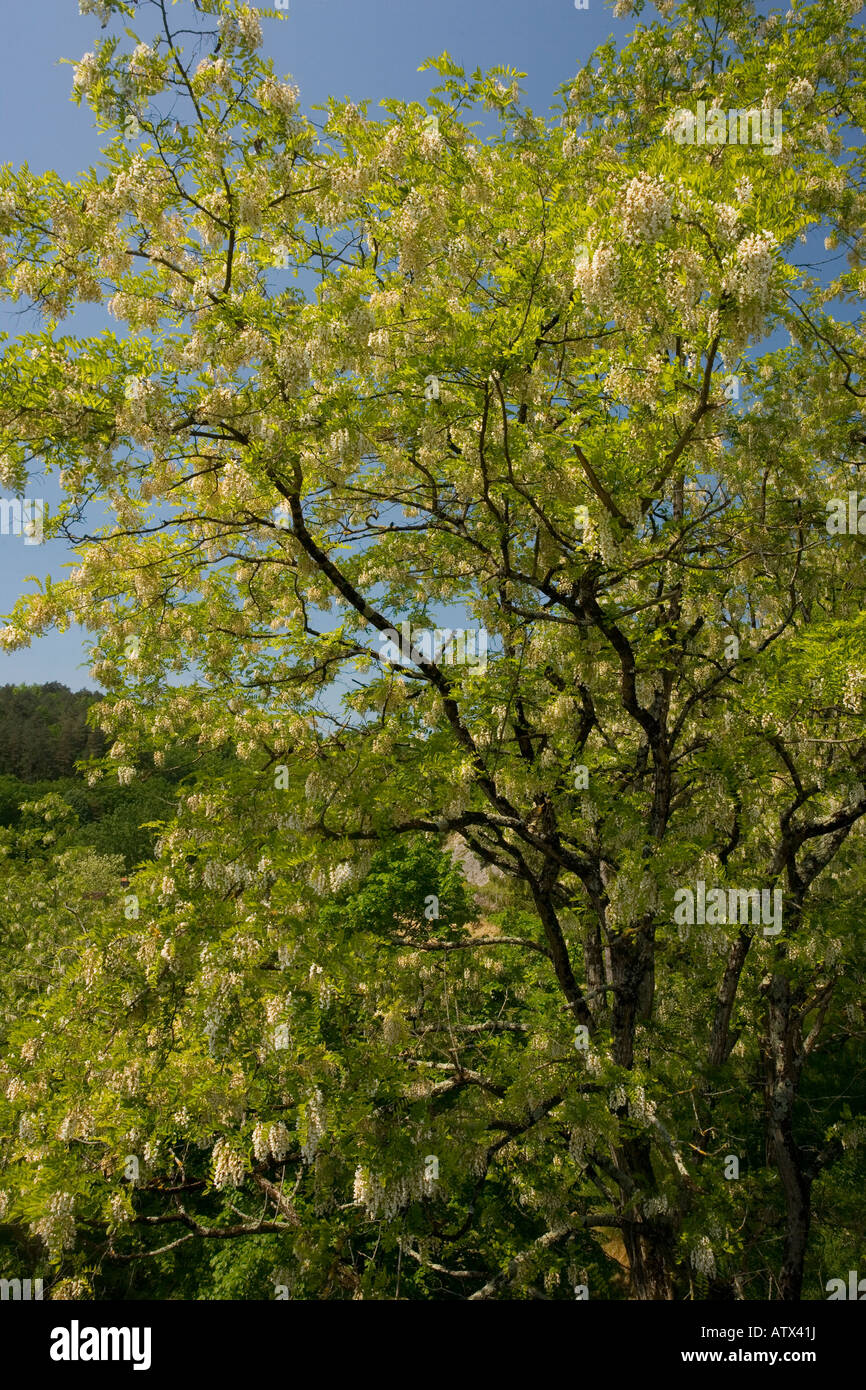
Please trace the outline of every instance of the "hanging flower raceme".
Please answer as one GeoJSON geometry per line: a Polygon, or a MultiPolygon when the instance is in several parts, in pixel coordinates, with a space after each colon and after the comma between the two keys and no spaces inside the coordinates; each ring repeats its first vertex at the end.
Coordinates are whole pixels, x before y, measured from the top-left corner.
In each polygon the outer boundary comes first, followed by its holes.
{"type": "Polygon", "coordinates": [[[230,1187],[240,1187],[243,1183],[246,1172],[246,1160],[236,1143],[226,1138],[220,1138],[213,1147],[214,1186],[219,1189],[230,1187]]]}

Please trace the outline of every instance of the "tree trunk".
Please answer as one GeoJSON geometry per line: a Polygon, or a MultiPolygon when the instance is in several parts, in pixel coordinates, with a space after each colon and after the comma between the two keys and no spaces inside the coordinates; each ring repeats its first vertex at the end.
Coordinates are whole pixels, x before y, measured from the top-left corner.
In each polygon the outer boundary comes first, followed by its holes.
{"type": "Polygon", "coordinates": [[[811,1220],[811,1178],[805,1174],[801,1155],[793,1134],[793,1110],[804,1056],[799,1031],[799,1016],[792,1006],[789,981],[777,973],[771,980],[768,991],[769,1023],[766,1058],[768,1075],[766,1095],[767,1131],[770,1149],[778,1169],[784,1194],[786,1214],[782,1265],[779,1277],[780,1296],[785,1301],[799,1301],[801,1297],[804,1265],[811,1220]]]}
{"type": "Polygon", "coordinates": [[[633,1298],[637,1300],[651,1300],[670,1301],[675,1298],[670,1263],[672,1251],[670,1231],[663,1229],[657,1220],[633,1225],[624,1229],[624,1240],[629,1262],[633,1298]]]}

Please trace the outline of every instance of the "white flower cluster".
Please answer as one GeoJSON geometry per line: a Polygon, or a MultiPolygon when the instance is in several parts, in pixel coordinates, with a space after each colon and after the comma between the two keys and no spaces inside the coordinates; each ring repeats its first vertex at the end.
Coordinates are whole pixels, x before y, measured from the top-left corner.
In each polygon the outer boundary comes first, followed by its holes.
{"type": "Polygon", "coordinates": [[[220,36],[226,43],[233,43],[251,50],[261,46],[263,37],[261,24],[257,11],[247,6],[243,6],[234,14],[224,14],[220,20],[220,36]]]}
{"type": "Polygon", "coordinates": [[[290,1145],[290,1135],[285,1125],[280,1121],[270,1125],[260,1123],[255,1126],[252,1138],[253,1147],[256,1158],[261,1161],[267,1160],[271,1156],[278,1162],[282,1162],[287,1156],[290,1145]]]}
{"type": "Polygon", "coordinates": [[[141,79],[148,77],[148,71],[157,55],[154,50],[147,45],[141,43],[136,46],[129,60],[129,71],[132,76],[141,79]]]}
{"type": "Polygon", "coordinates": [[[74,1247],[75,1242],[74,1195],[64,1192],[53,1194],[48,1203],[48,1214],[39,1222],[31,1224],[31,1229],[46,1243],[51,1259],[74,1247]]]}
{"type": "Polygon", "coordinates": [[[646,1124],[651,1123],[655,1115],[655,1104],[646,1096],[645,1087],[636,1087],[630,1099],[629,1108],[630,1117],[646,1124]]]}
{"type": "MultiPolygon", "coordinates": [[[[218,811],[219,805],[216,799],[196,793],[187,797],[186,804],[189,809],[196,812],[200,811],[209,819],[214,817],[218,811]]],[[[158,720],[154,727],[154,732],[158,731],[162,724],[158,720]]]]}
{"type": "Polygon", "coordinates": [[[7,488],[15,488],[19,482],[20,474],[20,468],[8,455],[4,454],[0,456],[0,486],[7,488]]]}
{"type": "Polygon", "coordinates": [[[571,1129],[569,1137],[568,1151],[571,1158],[581,1164],[585,1161],[585,1154],[592,1151],[602,1134],[602,1130],[590,1120],[586,1119],[579,1124],[574,1125],[571,1129]]]}
{"type": "Polygon", "coordinates": [[[589,1075],[597,1077],[602,1075],[603,1067],[602,1060],[597,1052],[587,1051],[585,1059],[586,1069],[589,1075]]]}
{"type": "Polygon", "coordinates": [[[117,1225],[128,1224],[131,1218],[129,1210],[123,1196],[119,1194],[111,1195],[110,1202],[110,1207],[112,1219],[117,1225]]]}
{"type": "Polygon", "coordinates": [[[0,1221],[6,1216],[9,1209],[9,1193],[5,1190],[0,1192],[0,1221]]]}
{"type": "Polygon", "coordinates": [[[231,94],[232,88],[232,71],[226,60],[222,58],[215,60],[204,58],[198,63],[194,75],[195,88],[199,91],[204,91],[211,87],[220,86],[227,95],[231,94]]]}
{"type": "Polygon", "coordinates": [[[284,1161],[288,1154],[290,1143],[290,1133],[282,1122],[277,1122],[270,1127],[269,1138],[270,1151],[274,1159],[278,1162],[284,1161]]]}
{"type": "Polygon", "coordinates": [[[308,1164],[312,1162],[320,1146],[321,1141],[327,1130],[326,1115],[324,1107],[324,1100],[321,1091],[317,1089],[314,1095],[308,1102],[305,1108],[303,1128],[306,1133],[301,1147],[304,1159],[308,1164]]]}
{"type": "Polygon", "coordinates": [[[588,141],[583,137],[578,136],[576,132],[572,131],[567,134],[563,140],[562,149],[563,156],[567,158],[571,158],[580,154],[588,145],[588,141]]]}
{"type": "Polygon", "coordinates": [[[88,91],[96,79],[98,68],[96,55],[91,52],[85,53],[79,63],[74,66],[73,88],[84,92],[88,91]]]}
{"type": "Polygon", "coordinates": [[[91,1287],[86,1279],[82,1277],[76,1277],[62,1279],[52,1287],[51,1295],[52,1301],[82,1301],[88,1299],[92,1292],[91,1287]]]}
{"type": "MultiPolygon", "coordinates": [[[[265,1006],[265,1014],[267,1023],[272,1026],[276,1024],[281,1017],[287,1002],[282,998],[278,996],[273,996],[266,1001],[265,1006]]],[[[286,948],[280,947],[280,952],[286,948]]]]}
{"type": "Polygon", "coordinates": [[[258,89],[257,95],[262,105],[276,110],[286,117],[291,116],[296,110],[299,99],[299,91],[297,87],[279,82],[272,78],[267,78],[258,89]]]}
{"type": "Polygon", "coordinates": [[[348,862],[343,862],[332,869],[329,876],[330,880],[330,884],[332,892],[337,893],[342,888],[351,882],[354,876],[353,866],[348,862]]]}
{"type": "Polygon", "coordinates": [[[39,1129],[36,1123],[36,1118],[32,1112],[25,1112],[21,1117],[19,1121],[19,1136],[24,1144],[33,1144],[39,1139],[39,1129]]]}
{"type": "Polygon", "coordinates": [[[629,242],[648,241],[656,240],[661,232],[671,225],[673,195],[662,179],[642,172],[630,181],[625,191],[623,223],[625,237],[629,242]]]}
{"type": "Polygon", "coordinates": [[[839,939],[835,938],[828,941],[825,951],[825,963],[828,967],[832,967],[841,957],[843,948],[842,943],[839,939]]]}
{"type": "Polygon", "coordinates": [[[852,667],[847,675],[842,698],[843,707],[847,710],[859,714],[862,706],[864,690],[866,683],[866,672],[857,667],[852,667]]]}
{"type": "Polygon", "coordinates": [[[387,328],[381,328],[368,334],[368,341],[367,345],[375,352],[382,354],[386,354],[390,344],[390,335],[387,328]]]}
{"type": "Polygon", "coordinates": [[[740,242],[736,250],[735,260],[726,278],[725,288],[742,304],[756,300],[763,301],[767,296],[774,263],[773,254],[778,243],[771,233],[764,231],[757,235],[750,235],[740,242]]]}
{"type": "Polygon", "coordinates": [[[220,1190],[227,1187],[240,1187],[243,1183],[246,1167],[244,1156],[229,1139],[220,1138],[213,1147],[214,1173],[214,1186],[220,1190]]]}
{"type": "Polygon", "coordinates": [[[621,1085],[612,1089],[608,1098],[608,1107],[612,1114],[618,1110],[622,1109],[626,1106],[628,1099],[626,1089],[621,1085]]]}
{"type": "Polygon", "coordinates": [[[426,157],[430,157],[434,155],[443,148],[443,141],[438,129],[432,126],[424,128],[419,143],[420,152],[426,157]]]}
{"type": "Polygon", "coordinates": [[[314,962],[310,968],[308,977],[312,987],[317,995],[319,1007],[323,1009],[327,1009],[333,997],[334,989],[325,976],[323,968],[314,962]]]}
{"type": "Polygon", "coordinates": [[[687,248],[681,248],[670,255],[667,264],[667,269],[664,279],[665,294],[670,305],[686,313],[694,308],[707,288],[707,280],[703,261],[697,253],[687,248]]]}
{"type": "Polygon", "coordinates": [[[719,229],[725,240],[731,241],[735,238],[741,214],[739,209],[729,204],[717,204],[715,210],[719,229]]]}
{"type": "Polygon", "coordinates": [[[63,1118],[57,1132],[57,1138],[64,1142],[76,1139],[85,1139],[90,1137],[94,1123],[92,1114],[88,1111],[80,1108],[75,1108],[63,1118]]]}
{"type": "Polygon", "coordinates": [[[225,863],[219,860],[213,860],[208,862],[203,872],[203,881],[206,887],[223,896],[235,890],[249,886],[253,878],[253,874],[241,863],[225,863]]]}
{"type": "Polygon", "coordinates": [[[619,275],[619,260],[613,247],[601,244],[591,258],[577,262],[574,275],[574,286],[580,293],[587,308],[607,313],[611,312],[615,306],[615,296],[619,275]]]}
{"type": "MultiPolygon", "coordinates": [[[[650,376],[615,362],[610,368],[605,379],[605,393],[615,400],[629,405],[642,404],[651,404],[656,396],[650,376]]],[[[669,297],[679,296],[680,284],[674,277],[668,287],[669,297]]]]}
{"type": "Polygon", "coordinates": [[[26,645],[28,639],[25,633],[13,625],[10,624],[0,629],[0,648],[7,650],[14,650],[19,647],[26,645]]]}
{"type": "Polygon", "coordinates": [[[426,1167],[421,1167],[416,1173],[386,1183],[380,1180],[365,1167],[359,1166],[356,1170],[354,1181],[354,1203],[365,1207],[368,1217],[373,1220],[382,1219],[389,1221],[413,1202],[435,1195],[436,1179],[426,1176],[426,1167]]]}
{"type": "Polygon", "coordinates": [[[716,1270],[716,1262],[709,1238],[705,1236],[700,1238],[698,1243],[691,1253],[691,1262],[693,1267],[699,1275],[709,1278],[714,1277],[716,1270]]]}
{"type": "Polygon", "coordinates": [[[806,77],[798,77],[788,86],[787,97],[792,106],[799,108],[806,106],[814,95],[815,88],[806,77]]]}

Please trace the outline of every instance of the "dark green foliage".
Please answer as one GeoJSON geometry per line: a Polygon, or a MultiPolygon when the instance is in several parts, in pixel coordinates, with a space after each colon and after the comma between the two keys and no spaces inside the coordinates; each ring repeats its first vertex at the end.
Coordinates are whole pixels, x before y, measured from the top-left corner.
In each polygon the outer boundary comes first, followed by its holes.
{"type": "Polygon", "coordinates": [[[52,682],[44,685],[7,685],[0,688],[0,774],[10,775],[27,782],[71,776],[78,760],[98,756],[104,752],[105,740],[100,732],[88,726],[87,711],[101,697],[95,692],[83,690],[74,693],[60,683],[52,682]]]}

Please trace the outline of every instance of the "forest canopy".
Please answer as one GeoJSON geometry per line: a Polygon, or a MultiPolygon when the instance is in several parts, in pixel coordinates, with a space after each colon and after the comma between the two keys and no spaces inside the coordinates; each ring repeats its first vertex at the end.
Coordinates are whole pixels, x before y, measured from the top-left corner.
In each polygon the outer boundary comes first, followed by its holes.
{"type": "Polygon", "coordinates": [[[84,689],[74,693],[60,683],[52,682],[42,685],[0,686],[0,773],[19,778],[26,782],[72,775],[77,760],[102,754],[105,750],[101,733],[87,724],[87,711],[100,696],[84,689]]]}

